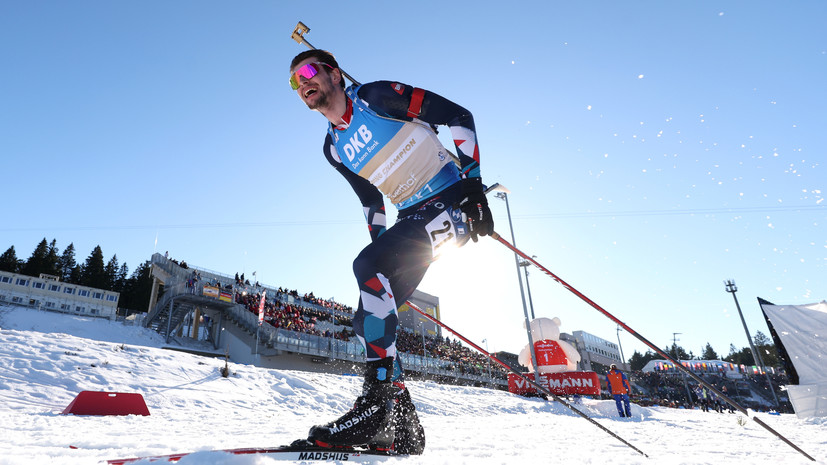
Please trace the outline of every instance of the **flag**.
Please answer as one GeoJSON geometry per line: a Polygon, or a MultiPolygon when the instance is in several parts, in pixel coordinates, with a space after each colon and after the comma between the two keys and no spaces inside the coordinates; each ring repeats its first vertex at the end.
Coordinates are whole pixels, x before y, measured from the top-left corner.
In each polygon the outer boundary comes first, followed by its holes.
{"type": "Polygon", "coordinates": [[[262,325],[264,316],[264,308],[265,302],[266,290],[264,290],[262,294],[261,300],[259,306],[259,325],[262,325]]]}

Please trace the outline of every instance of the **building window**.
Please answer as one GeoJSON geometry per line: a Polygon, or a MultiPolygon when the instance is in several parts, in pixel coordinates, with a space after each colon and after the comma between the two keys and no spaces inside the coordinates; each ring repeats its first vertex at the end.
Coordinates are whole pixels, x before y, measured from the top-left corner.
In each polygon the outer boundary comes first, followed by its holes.
{"type": "Polygon", "coordinates": [[[22,298],[18,296],[13,296],[12,298],[12,302],[15,303],[22,303],[22,298]]]}
{"type": "Polygon", "coordinates": [[[105,295],[101,292],[94,292],[93,294],[93,298],[100,300],[103,300],[103,295],[105,295]]]}
{"type": "Polygon", "coordinates": [[[33,288],[38,289],[43,289],[45,288],[45,284],[41,282],[33,282],[32,285],[33,288]]]}
{"type": "Polygon", "coordinates": [[[58,292],[60,291],[60,286],[55,284],[50,284],[49,287],[49,291],[58,292]]]}
{"type": "Polygon", "coordinates": [[[46,302],[45,308],[53,308],[55,307],[55,303],[53,302],[46,302]]]}
{"type": "Polygon", "coordinates": [[[74,294],[75,292],[75,288],[71,288],[68,287],[64,288],[64,293],[69,294],[74,294]]]}
{"type": "Polygon", "coordinates": [[[5,276],[0,276],[0,283],[10,283],[11,281],[11,277],[5,276]]]}
{"type": "Polygon", "coordinates": [[[90,293],[90,291],[85,289],[82,289],[78,290],[78,295],[82,297],[88,297],[90,293]]]}
{"type": "Polygon", "coordinates": [[[24,286],[28,286],[29,280],[21,278],[17,278],[16,283],[17,285],[24,286]]]}
{"type": "Polygon", "coordinates": [[[114,302],[118,300],[118,297],[115,295],[107,295],[106,298],[107,301],[114,302]]]}

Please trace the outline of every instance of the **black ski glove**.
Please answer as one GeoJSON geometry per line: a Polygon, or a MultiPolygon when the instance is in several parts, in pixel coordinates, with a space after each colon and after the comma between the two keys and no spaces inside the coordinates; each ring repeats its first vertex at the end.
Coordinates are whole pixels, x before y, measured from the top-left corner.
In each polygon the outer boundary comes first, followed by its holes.
{"type": "Polygon", "coordinates": [[[479,235],[483,236],[492,234],[494,227],[493,218],[489,208],[481,178],[475,177],[462,179],[462,199],[459,203],[459,207],[462,212],[464,222],[468,225],[472,240],[477,243],[479,235]]]}

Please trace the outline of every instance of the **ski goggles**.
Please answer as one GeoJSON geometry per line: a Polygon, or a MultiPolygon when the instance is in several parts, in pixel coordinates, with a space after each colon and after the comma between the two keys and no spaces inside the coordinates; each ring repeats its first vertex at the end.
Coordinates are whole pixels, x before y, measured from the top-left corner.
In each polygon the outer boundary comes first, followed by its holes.
{"type": "Polygon", "coordinates": [[[333,67],[323,62],[314,62],[305,65],[296,70],[291,76],[289,80],[290,85],[293,90],[297,90],[300,85],[300,77],[304,77],[306,79],[310,79],[320,72],[323,66],[328,66],[332,71],[333,67]]]}

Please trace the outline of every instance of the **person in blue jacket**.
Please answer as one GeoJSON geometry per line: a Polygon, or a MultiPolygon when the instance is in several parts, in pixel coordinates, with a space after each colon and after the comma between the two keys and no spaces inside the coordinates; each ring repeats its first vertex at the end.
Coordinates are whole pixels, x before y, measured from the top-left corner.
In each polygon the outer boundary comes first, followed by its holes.
{"type": "Polygon", "coordinates": [[[612,393],[620,417],[631,417],[630,402],[629,395],[630,389],[626,375],[618,370],[616,365],[612,364],[607,375],[608,390],[612,393]]]}
{"type": "MultiPolygon", "coordinates": [[[[307,107],[322,114],[328,123],[323,152],[328,163],[345,178],[360,200],[367,223],[371,241],[354,260],[353,268],[359,288],[360,298],[353,322],[354,331],[365,349],[366,365],[362,393],[351,410],[332,422],[311,428],[307,441],[323,447],[365,445],[375,448],[391,448],[402,453],[421,453],[424,446],[424,432],[416,416],[409,392],[403,384],[402,369],[396,352],[397,308],[405,303],[421,281],[430,264],[447,247],[464,245],[470,237],[476,243],[478,235],[490,235],[493,231],[493,220],[485,195],[479,167],[479,151],[473,117],[465,108],[435,93],[395,81],[379,81],[346,87],[342,71],[333,55],[324,50],[308,50],[296,56],[290,64],[290,85],[307,107]],[[436,134],[436,126],[447,126],[455,145],[456,155],[444,148],[436,134]],[[397,221],[389,228],[386,223],[384,197],[388,197],[398,211],[397,221]]],[[[341,240],[333,231],[332,238],[341,240]]]]}

